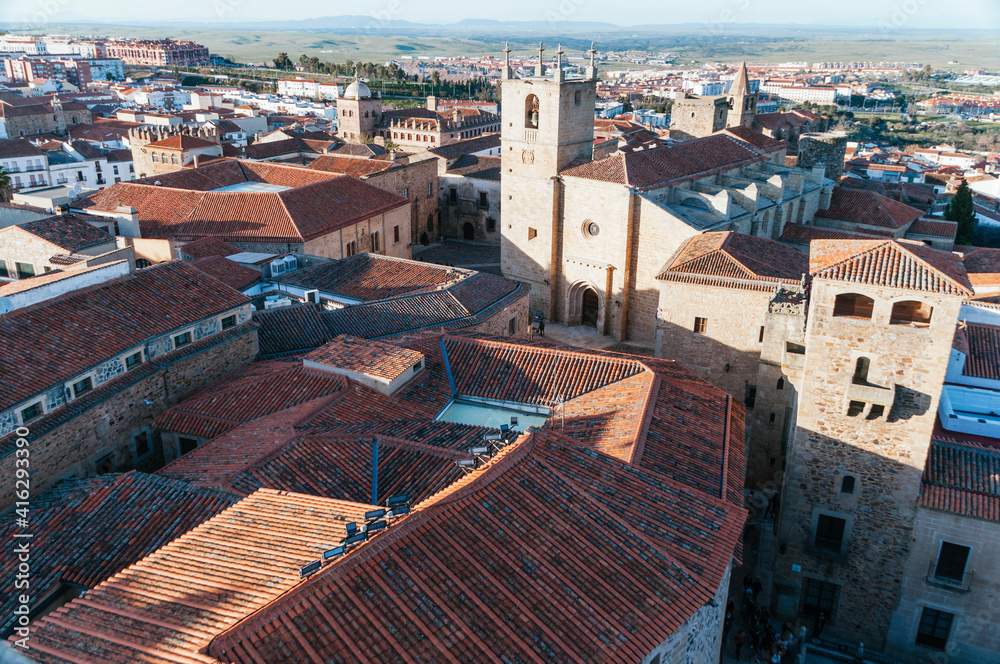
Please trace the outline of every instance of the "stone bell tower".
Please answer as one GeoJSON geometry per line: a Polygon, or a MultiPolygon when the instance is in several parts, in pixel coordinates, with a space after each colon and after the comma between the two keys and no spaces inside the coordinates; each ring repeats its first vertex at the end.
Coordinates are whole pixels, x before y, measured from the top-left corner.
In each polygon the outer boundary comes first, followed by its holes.
{"type": "Polygon", "coordinates": [[[544,47],[539,43],[538,58],[532,77],[514,78],[510,63],[510,48],[505,48],[506,58],[502,81],[501,166],[501,196],[503,211],[501,242],[503,272],[505,276],[531,284],[530,307],[542,311],[547,320],[553,320],[553,289],[555,285],[553,253],[558,242],[561,186],[557,175],[575,160],[590,160],[592,156],[596,93],[595,50],[591,47],[591,60],[584,76],[566,77],[562,67],[562,48],[557,49],[554,71],[547,73],[543,57],[544,47]]]}
{"type": "Polygon", "coordinates": [[[729,93],[730,108],[727,119],[727,127],[736,127],[741,126],[751,128],[756,114],[757,94],[751,91],[747,70],[746,62],[742,61],[729,93]]]}

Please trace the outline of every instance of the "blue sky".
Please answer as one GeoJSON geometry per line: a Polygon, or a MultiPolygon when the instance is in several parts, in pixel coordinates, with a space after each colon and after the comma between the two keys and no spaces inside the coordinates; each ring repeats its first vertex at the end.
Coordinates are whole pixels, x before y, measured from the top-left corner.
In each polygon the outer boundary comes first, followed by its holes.
{"type": "Polygon", "coordinates": [[[72,21],[86,17],[96,20],[128,19],[155,22],[162,20],[190,20],[221,24],[220,16],[237,21],[255,20],[298,19],[349,14],[363,14],[417,22],[453,22],[465,18],[483,18],[501,20],[542,20],[603,21],[625,26],[647,23],[789,23],[870,26],[876,28],[886,22],[905,28],[959,28],[1000,29],[1000,0],[839,0],[835,2],[808,0],[631,0],[622,4],[605,0],[502,0],[498,2],[469,2],[465,0],[369,0],[365,2],[298,2],[290,5],[272,0],[173,0],[169,2],[94,0],[0,0],[0,19],[23,20],[44,12],[51,22],[72,21]]]}

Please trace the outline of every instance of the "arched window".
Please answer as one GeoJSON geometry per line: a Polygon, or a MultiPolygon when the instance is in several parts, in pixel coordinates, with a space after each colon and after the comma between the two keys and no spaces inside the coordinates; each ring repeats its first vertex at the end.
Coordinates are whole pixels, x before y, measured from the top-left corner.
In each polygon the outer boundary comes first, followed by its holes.
{"type": "Polygon", "coordinates": [[[151,155],[152,162],[157,163],[159,162],[159,157],[158,153],[153,152],[151,155]]]}
{"type": "Polygon", "coordinates": [[[852,383],[862,385],[867,384],[870,365],[870,359],[866,357],[859,357],[856,362],[854,374],[852,378],[852,383]]]}
{"type": "Polygon", "coordinates": [[[178,164],[178,157],[176,154],[172,154],[171,157],[171,164],[178,164]]]}
{"type": "Polygon", "coordinates": [[[833,316],[871,319],[875,301],[871,298],[857,293],[846,293],[837,295],[834,307],[833,316]]]}
{"type": "Polygon", "coordinates": [[[539,101],[536,95],[531,94],[526,97],[525,102],[525,127],[531,129],[537,129],[539,125],[539,101]]]}
{"type": "Polygon", "coordinates": [[[845,494],[853,494],[855,489],[855,477],[850,475],[845,475],[842,480],[840,491],[845,494]]]}
{"type": "Polygon", "coordinates": [[[890,319],[890,325],[909,325],[917,327],[927,327],[930,323],[933,309],[929,304],[919,301],[901,301],[893,304],[890,319]]]}
{"type": "Polygon", "coordinates": [[[372,234],[372,251],[378,252],[380,249],[379,232],[377,231],[372,234]]]}
{"type": "Polygon", "coordinates": [[[135,265],[137,269],[141,269],[151,267],[152,262],[146,259],[139,258],[135,260],[135,265]]]}
{"type": "Polygon", "coordinates": [[[777,382],[777,390],[783,390],[784,386],[784,380],[783,378],[779,378],[777,382]]]}
{"type": "Polygon", "coordinates": [[[357,247],[356,242],[352,241],[347,243],[345,252],[347,257],[354,256],[357,252],[357,247]]]}

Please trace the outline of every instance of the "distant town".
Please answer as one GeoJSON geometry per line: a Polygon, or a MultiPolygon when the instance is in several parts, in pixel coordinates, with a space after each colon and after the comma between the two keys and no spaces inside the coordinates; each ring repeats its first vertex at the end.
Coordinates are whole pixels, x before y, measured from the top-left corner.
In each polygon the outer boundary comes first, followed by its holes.
{"type": "Polygon", "coordinates": [[[0,415],[0,662],[246,664],[401,662],[896,664],[999,662],[1000,512],[1000,72],[908,62],[692,62],[677,52],[611,51],[549,43],[482,56],[408,54],[372,62],[277,51],[267,62],[236,62],[190,40],[0,33],[0,415]]]}

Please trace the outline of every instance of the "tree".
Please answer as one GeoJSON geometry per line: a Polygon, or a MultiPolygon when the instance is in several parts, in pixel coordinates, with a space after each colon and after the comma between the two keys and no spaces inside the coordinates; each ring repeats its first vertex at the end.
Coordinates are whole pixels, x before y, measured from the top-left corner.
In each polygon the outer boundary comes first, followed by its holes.
{"type": "Polygon", "coordinates": [[[290,70],[294,68],[294,64],[286,52],[280,52],[274,61],[275,68],[281,70],[290,70]]]}
{"type": "Polygon", "coordinates": [[[10,198],[12,186],[11,185],[11,181],[5,169],[0,168],[0,202],[7,202],[10,198]]]}
{"type": "Polygon", "coordinates": [[[435,89],[437,89],[441,81],[439,72],[435,69],[431,74],[431,81],[435,89]]]}
{"type": "Polygon", "coordinates": [[[973,243],[976,229],[976,218],[973,206],[972,191],[963,177],[959,186],[944,212],[944,219],[958,223],[955,243],[961,245],[968,245],[973,243]]]}

